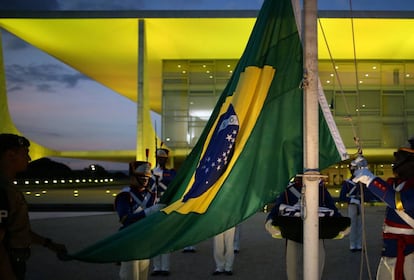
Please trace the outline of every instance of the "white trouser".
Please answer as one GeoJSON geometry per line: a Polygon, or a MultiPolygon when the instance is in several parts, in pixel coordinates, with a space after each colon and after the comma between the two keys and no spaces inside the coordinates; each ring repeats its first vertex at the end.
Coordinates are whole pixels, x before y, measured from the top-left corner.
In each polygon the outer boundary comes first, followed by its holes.
{"type": "MultiPolygon", "coordinates": [[[[286,247],[286,264],[287,280],[298,280],[303,279],[303,244],[288,239],[286,247]]],[[[324,267],[325,257],[325,252],[323,240],[319,240],[319,279],[321,279],[324,267]]]]}
{"type": "Polygon", "coordinates": [[[149,270],[150,260],[146,259],[148,260],[138,260],[126,262],[122,262],[119,274],[121,280],[147,280],[148,278],[148,274],[149,270]]]}
{"type": "MultiPolygon", "coordinates": [[[[396,258],[390,257],[381,257],[380,263],[379,263],[377,271],[377,275],[376,279],[379,280],[397,280],[399,279],[395,279],[395,272],[396,258]]],[[[406,256],[405,255],[404,264],[404,279],[408,280],[413,279],[414,279],[414,253],[412,253],[406,256]]]]}
{"type": "Polygon", "coordinates": [[[360,211],[360,205],[353,204],[349,204],[348,207],[348,215],[351,221],[351,225],[349,237],[350,245],[350,249],[361,249],[362,247],[362,221],[360,211]]]}
{"type": "Polygon", "coordinates": [[[170,253],[166,253],[166,254],[159,255],[153,258],[152,257],[153,265],[153,270],[156,271],[169,271],[170,269],[170,253]]]}
{"type": "Polygon", "coordinates": [[[234,259],[234,238],[235,228],[233,227],[224,232],[219,234],[215,236],[213,240],[214,258],[216,265],[216,270],[221,271],[225,270],[228,271],[232,271],[234,259]]]}
{"type": "Polygon", "coordinates": [[[240,238],[241,224],[240,224],[235,227],[234,239],[234,243],[233,244],[234,250],[240,250],[240,238]]]}

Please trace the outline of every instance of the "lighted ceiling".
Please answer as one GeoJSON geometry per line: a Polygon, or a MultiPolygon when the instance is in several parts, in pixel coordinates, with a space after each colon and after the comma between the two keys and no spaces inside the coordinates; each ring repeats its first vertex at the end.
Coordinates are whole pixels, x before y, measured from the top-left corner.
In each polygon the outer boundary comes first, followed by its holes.
{"type": "MultiPolygon", "coordinates": [[[[0,19],[0,26],[26,41],[69,65],[95,80],[134,101],[137,101],[138,75],[138,19],[114,18],[82,19],[0,19]]],[[[161,109],[161,72],[163,59],[205,59],[238,58],[242,54],[255,21],[255,18],[188,18],[158,19],[150,18],[145,20],[145,56],[144,87],[151,95],[150,107],[158,113],[161,109]]],[[[363,19],[353,19],[356,59],[390,59],[403,60],[414,59],[414,19],[363,19]]],[[[326,36],[333,59],[354,59],[354,55],[351,19],[339,19],[325,18],[320,21],[326,36]]],[[[330,59],[327,48],[319,26],[319,59],[330,59]]]]}

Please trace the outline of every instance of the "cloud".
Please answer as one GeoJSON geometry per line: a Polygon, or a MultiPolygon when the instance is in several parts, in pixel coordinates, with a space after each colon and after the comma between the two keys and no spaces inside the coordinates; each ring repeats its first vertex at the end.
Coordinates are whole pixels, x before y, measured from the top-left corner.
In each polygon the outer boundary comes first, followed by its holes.
{"type": "Polygon", "coordinates": [[[38,90],[52,92],[57,91],[59,87],[75,88],[79,81],[86,80],[90,80],[88,77],[78,72],[73,71],[67,67],[61,64],[47,63],[49,64],[38,64],[24,65],[14,64],[6,65],[5,70],[8,83],[8,92],[27,86],[36,86],[38,90]]]}
{"type": "Polygon", "coordinates": [[[1,1],[0,2],[0,10],[28,10],[32,11],[37,10],[55,10],[59,8],[58,4],[56,0],[35,0],[37,1],[29,0],[3,0],[1,1]]]}
{"type": "Polygon", "coordinates": [[[4,30],[2,30],[2,33],[4,45],[4,49],[13,51],[18,51],[26,49],[30,47],[30,45],[24,41],[8,32],[4,30]]]}
{"type": "Polygon", "coordinates": [[[264,0],[231,0],[226,1],[218,0],[200,0],[196,1],[180,0],[139,0],[141,1],[131,0],[116,1],[110,0],[90,0],[86,1],[82,0],[74,0],[70,1],[64,0],[59,0],[60,9],[65,10],[144,10],[197,10],[204,9],[211,10],[236,9],[234,10],[247,9],[259,9],[264,0]]]}

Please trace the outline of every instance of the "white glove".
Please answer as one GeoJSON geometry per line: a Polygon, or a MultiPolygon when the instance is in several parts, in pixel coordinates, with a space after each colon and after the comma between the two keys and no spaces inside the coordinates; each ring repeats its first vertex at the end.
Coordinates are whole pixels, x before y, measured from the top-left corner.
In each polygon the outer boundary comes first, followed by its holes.
{"type": "Polygon", "coordinates": [[[271,219],[269,219],[265,224],[265,228],[268,233],[274,238],[282,238],[281,232],[279,227],[272,225],[273,220],[271,219]]]}
{"type": "Polygon", "coordinates": [[[156,204],[152,206],[145,209],[144,210],[145,216],[148,216],[154,213],[159,211],[160,210],[165,207],[165,204],[156,204]]]}
{"type": "Polygon", "coordinates": [[[154,168],[152,171],[154,182],[156,179],[157,177],[160,182],[163,178],[163,170],[161,168],[157,167],[158,168],[154,168]]]}
{"type": "Polygon", "coordinates": [[[351,198],[350,200],[350,204],[355,204],[360,205],[360,200],[359,199],[351,198]]]}
{"type": "Polygon", "coordinates": [[[350,233],[351,227],[347,227],[344,231],[339,232],[338,235],[333,239],[341,239],[343,238],[350,233]]]}
{"type": "Polygon", "coordinates": [[[364,169],[359,169],[355,170],[354,174],[354,178],[352,180],[353,182],[358,183],[360,182],[366,185],[367,186],[372,182],[375,177],[367,168],[362,168],[364,169]]]}
{"type": "Polygon", "coordinates": [[[367,161],[363,156],[359,155],[356,159],[352,161],[350,165],[357,168],[357,169],[368,168],[368,163],[367,161]]]}

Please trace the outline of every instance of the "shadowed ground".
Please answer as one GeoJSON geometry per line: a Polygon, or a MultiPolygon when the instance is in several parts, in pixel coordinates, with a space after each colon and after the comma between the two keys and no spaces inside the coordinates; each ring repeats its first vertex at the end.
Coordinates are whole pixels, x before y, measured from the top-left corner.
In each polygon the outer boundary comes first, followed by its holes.
{"type": "MultiPolygon", "coordinates": [[[[241,233],[241,252],[235,256],[234,271],[234,276],[212,276],[214,265],[211,238],[197,245],[197,253],[183,253],[179,251],[172,253],[171,262],[171,275],[167,277],[163,276],[150,277],[150,279],[162,278],[171,280],[200,279],[220,279],[224,278],[264,280],[270,279],[285,279],[284,240],[274,239],[264,230],[265,213],[258,213],[242,224],[241,233]]],[[[117,216],[112,212],[96,212],[70,213],[66,212],[49,213],[36,212],[31,213],[33,230],[66,244],[70,252],[75,252],[117,231],[118,227],[117,216]]],[[[46,249],[35,246],[32,251],[32,255],[28,263],[27,280],[47,280],[51,279],[68,280],[95,280],[118,279],[118,265],[111,263],[102,264],[86,263],[75,261],[63,262],[59,261],[46,249]]],[[[362,278],[358,278],[360,274],[361,253],[351,253],[348,248],[348,238],[340,240],[326,240],[326,259],[323,280],[368,279],[366,260],[364,258],[362,278]]],[[[366,221],[368,256],[369,263],[373,279],[375,279],[375,272],[381,248],[381,228],[384,211],[384,206],[366,207],[366,221]]],[[[341,209],[341,213],[346,213],[346,209],[341,209]]]]}

